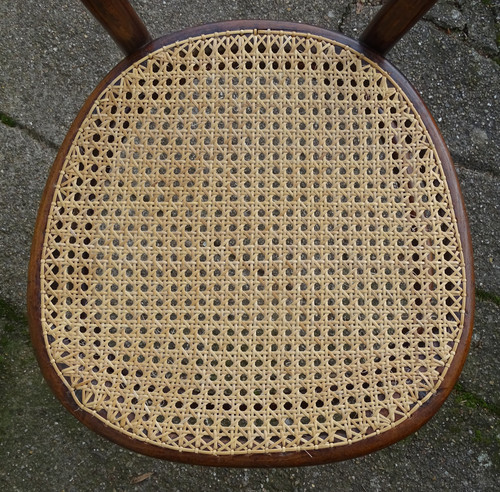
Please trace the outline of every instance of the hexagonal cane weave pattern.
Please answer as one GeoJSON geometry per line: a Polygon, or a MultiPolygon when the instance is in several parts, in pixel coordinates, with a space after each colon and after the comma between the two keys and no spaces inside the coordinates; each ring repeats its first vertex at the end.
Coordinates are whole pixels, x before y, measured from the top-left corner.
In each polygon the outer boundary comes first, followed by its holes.
{"type": "Polygon", "coordinates": [[[41,266],[42,323],[47,351],[54,367],[80,407],[117,430],[160,447],[220,455],[317,449],[344,445],[392,428],[411,416],[436,391],[448,368],[463,329],[465,286],[464,261],[449,190],[432,140],[408,99],[385,72],[351,48],[325,38],[289,32],[239,31],[200,36],[160,48],[126,70],[100,94],[77,134],[57,182],[47,226],[41,266]]]}

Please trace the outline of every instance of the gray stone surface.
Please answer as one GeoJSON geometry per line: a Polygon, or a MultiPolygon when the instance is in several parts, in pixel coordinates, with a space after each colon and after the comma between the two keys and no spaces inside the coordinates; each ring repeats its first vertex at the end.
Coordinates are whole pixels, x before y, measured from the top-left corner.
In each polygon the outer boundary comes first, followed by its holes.
{"type": "Polygon", "coordinates": [[[467,37],[476,48],[486,54],[492,56],[498,56],[499,52],[498,40],[499,33],[498,16],[500,12],[500,3],[496,0],[472,0],[463,2],[463,14],[467,20],[465,28],[467,37]]]}
{"type": "MultiPolygon", "coordinates": [[[[0,111],[18,122],[17,129],[0,124],[0,395],[0,481],[6,490],[227,490],[268,491],[337,490],[345,491],[410,490],[497,490],[500,473],[500,426],[498,358],[500,351],[500,307],[493,302],[477,301],[476,324],[469,357],[458,386],[435,417],[414,435],[380,452],[347,462],[299,469],[258,470],[205,468],[163,462],[134,454],[99,437],[77,422],[53,397],[44,382],[30,347],[24,312],[27,258],[39,198],[56,150],[83,101],[106,72],[121,58],[118,50],[76,0],[3,0],[0,4],[0,61],[0,111]],[[145,473],[152,474],[137,485],[132,482],[145,473]]],[[[500,295],[500,147],[498,135],[500,112],[498,89],[500,85],[497,38],[500,19],[500,4],[487,0],[442,0],[388,56],[419,90],[441,128],[457,165],[471,224],[478,286],[493,295],[500,295]]],[[[133,2],[155,36],[197,24],[233,18],[261,18],[299,21],[339,30],[357,37],[377,8],[379,0],[327,2],[242,0],[232,2],[171,0],[167,1],[138,0],[133,2]]]]}
{"type": "Polygon", "coordinates": [[[0,57],[2,64],[0,91],[0,110],[55,144],[60,144],[78,110],[97,83],[112,67],[120,57],[120,52],[107,38],[106,34],[93,22],[79,1],[66,0],[60,2],[56,0],[19,2],[15,0],[0,1],[0,21],[2,25],[2,41],[0,45],[0,57]]]}
{"type": "Polygon", "coordinates": [[[32,234],[37,211],[37,203],[40,199],[49,170],[56,153],[54,149],[41,142],[34,140],[27,132],[1,124],[0,131],[0,278],[4,280],[0,284],[0,298],[24,310],[26,301],[26,280],[32,234]]]}
{"type": "Polygon", "coordinates": [[[440,2],[428,12],[424,18],[433,22],[438,26],[444,29],[463,31],[467,25],[467,18],[462,14],[462,10],[464,2],[457,2],[453,0],[446,0],[440,2]]]}
{"type": "Polygon", "coordinates": [[[500,308],[489,302],[479,302],[475,314],[475,328],[472,338],[468,358],[460,379],[464,387],[469,390],[473,388],[475,394],[480,397],[485,401],[496,406],[500,411],[500,373],[498,370],[498,349],[500,346],[500,329],[499,325],[500,315],[500,308]]]}
{"type": "Polygon", "coordinates": [[[474,255],[476,286],[487,291],[499,293],[500,289],[500,178],[489,173],[485,173],[457,166],[458,175],[460,181],[470,225],[474,255]]]}

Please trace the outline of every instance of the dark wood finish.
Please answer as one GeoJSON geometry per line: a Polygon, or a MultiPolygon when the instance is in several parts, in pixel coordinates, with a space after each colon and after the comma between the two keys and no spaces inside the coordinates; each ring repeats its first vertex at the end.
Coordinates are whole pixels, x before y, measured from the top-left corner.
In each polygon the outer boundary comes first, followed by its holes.
{"type": "Polygon", "coordinates": [[[248,20],[210,24],[189,29],[157,39],[118,64],[101,82],[87,100],[74,121],[56,158],[46,185],[39,211],[33,240],[28,281],[28,311],[31,337],[42,372],[53,392],[73,415],[89,428],[116,443],[140,453],[159,458],[199,465],[246,467],[275,467],[322,464],[361,456],[388,446],[406,437],[417,430],[433,416],[447,398],[458,378],[466,358],[472,334],[474,307],[474,282],[471,240],[464,204],[453,162],[434,120],[417,92],[394,66],[370,49],[347,37],[322,29],[302,24],[248,20]],[[437,392],[407,419],[393,428],[349,445],[326,449],[281,453],[274,452],[248,455],[218,456],[176,451],[158,447],[130,437],[108,426],[102,421],[81,409],[73,399],[69,390],[51,365],[42,334],[40,278],[41,257],[48,215],[57,180],[67,154],[80,126],[99,95],[118,75],[136,61],[163,46],[198,35],[242,29],[261,30],[268,29],[308,33],[337,41],[351,47],[379,65],[381,69],[388,73],[404,92],[424,122],[441,161],[450,191],[459,231],[466,268],[466,302],[464,315],[464,329],[452,362],[437,392]]]}
{"type": "Polygon", "coordinates": [[[127,55],[130,55],[152,40],[152,39],[147,29],[131,5],[128,0],[81,0],[86,7],[103,26],[108,32],[114,40],[127,55]]]}
{"type": "Polygon", "coordinates": [[[383,55],[388,52],[401,37],[433,6],[437,0],[388,0],[380,10],[362,34],[359,41],[381,55],[383,55]]]}

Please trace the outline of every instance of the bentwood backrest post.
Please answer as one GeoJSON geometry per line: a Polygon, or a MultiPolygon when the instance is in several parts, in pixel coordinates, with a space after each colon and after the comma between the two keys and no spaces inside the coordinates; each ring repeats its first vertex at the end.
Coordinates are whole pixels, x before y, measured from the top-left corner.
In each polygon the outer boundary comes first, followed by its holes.
{"type": "Polygon", "coordinates": [[[382,55],[386,54],[397,42],[438,0],[388,0],[380,10],[362,34],[360,38],[360,42],[382,55]]]}
{"type": "MultiPolygon", "coordinates": [[[[381,55],[385,55],[410,28],[435,4],[438,0],[388,0],[380,10],[359,38],[361,42],[381,55]]],[[[127,0],[81,0],[88,9],[105,28],[120,47],[127,55],[132,53],[151,40],[151,36],[140,18],[127,0]]]]}
{"type": "Polygon", "coordinates": [[[134,53],[142,46],[151,41],[151,37],[147,29],[133,8],[127,0],[81,0],[87,8],[105,28],[122,50],[128,55],[134,53]]]}

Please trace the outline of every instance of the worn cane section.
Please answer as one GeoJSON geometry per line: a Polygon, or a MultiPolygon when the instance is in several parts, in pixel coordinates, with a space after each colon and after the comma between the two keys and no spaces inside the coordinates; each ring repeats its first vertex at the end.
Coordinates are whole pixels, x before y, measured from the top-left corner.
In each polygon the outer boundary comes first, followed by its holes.
{"type": "Polygon", "coordinates": [[[219,455],[318,449],[346,445],[392,428],[408,418],[436,392],[452,360],[463,329],[465,281],[461,246],[449,191],[437,154],[419,117],[401,90],[378,67],[350,48],[323,38],[293,32],[227,32],[191,39],[159,49],[130,68],[104,90],[78,132],[59,177],[48,221],[41,267],[42,328],[51,362],[79,406],[116,430],[159,447],[219,455]]]}

